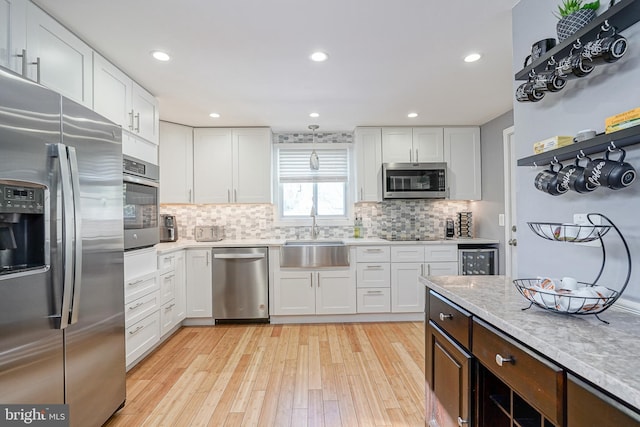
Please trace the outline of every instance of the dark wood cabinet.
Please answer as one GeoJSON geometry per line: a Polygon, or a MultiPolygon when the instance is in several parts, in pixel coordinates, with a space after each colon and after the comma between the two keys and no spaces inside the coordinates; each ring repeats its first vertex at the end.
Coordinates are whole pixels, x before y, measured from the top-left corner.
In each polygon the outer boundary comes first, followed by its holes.
{"type": "Polygon", "coordinates": [[[567,374],[567,427],[636,427],[640,426],[640,414],[636,412],[573,375],[567,374]]]}
{"type": "Polygon", "coordinates": [[[427,421],[436,422],[438,426],[473,426],[472,417],[472,356],[463,348],[450,338],[436,325],[430,321],[427,326],[427,374],[429,386],[432,392],[431,406],[426,412],[432,416],[427,421]]]}

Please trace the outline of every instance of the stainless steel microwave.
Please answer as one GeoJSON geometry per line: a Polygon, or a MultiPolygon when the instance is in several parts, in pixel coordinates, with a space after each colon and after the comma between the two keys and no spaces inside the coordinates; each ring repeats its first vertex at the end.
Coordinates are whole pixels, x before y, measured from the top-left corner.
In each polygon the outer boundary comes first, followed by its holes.
{"type": "Polygon", "coordinates": [[[441,163],[385,163],[382,166],[383,194],[383,199],[443,199],[447,197],[447,164],[443,162],[441,163]]]}

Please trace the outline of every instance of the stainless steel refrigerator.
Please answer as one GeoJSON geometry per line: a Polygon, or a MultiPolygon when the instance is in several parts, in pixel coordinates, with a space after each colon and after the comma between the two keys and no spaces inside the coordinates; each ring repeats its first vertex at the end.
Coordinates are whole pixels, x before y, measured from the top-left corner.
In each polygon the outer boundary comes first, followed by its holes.
{"type": "Polygon", "coordinates": [[[101,425],[125,402],[125,353],[123,275],[123,198],[121,129],[101,116],[66,98],[0,67],[0,247],[0,404],[68,404],[70,425],[83,427],[101,425]]]}

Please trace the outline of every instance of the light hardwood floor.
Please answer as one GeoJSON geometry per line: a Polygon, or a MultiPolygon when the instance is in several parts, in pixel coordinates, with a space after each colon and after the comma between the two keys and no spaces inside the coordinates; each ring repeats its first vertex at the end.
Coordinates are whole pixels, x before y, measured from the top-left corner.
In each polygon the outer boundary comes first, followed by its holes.
{"type": "Polygon", "coordinates": [[[326,426],[424,426],[424,326],[422,322],[305,325],[220,325],[213,327],[184,327],[148,357],[127,374],[127,405],[109,420],[107,426],[326,426]]]}

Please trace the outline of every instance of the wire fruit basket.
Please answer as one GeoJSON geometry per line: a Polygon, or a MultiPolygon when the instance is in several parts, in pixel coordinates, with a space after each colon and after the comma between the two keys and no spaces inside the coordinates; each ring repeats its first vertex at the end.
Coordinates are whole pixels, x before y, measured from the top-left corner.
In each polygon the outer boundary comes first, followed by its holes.
{"type": "Polygon", "coordinates": [[[602,264],[599,272],[593,283],[578,282],[574,289],[564,289],[561,281],[548,278],[522,279],[513,280],[514,285],[521,295],[529,301],[530,305],[522,310],[527,310],[534,305],[557,313],[582,315],[593,314],[600,320],[605,323],[598,315],[610,307],[621,296],[629,282],[631,274],[631,257],[628,245],[618,227],[607,217],[598,213],[588,213],[587,218],[590,223],[586,225],[576,224],[541,222],[529,222],[528,224],[532,231],[540,237],[548,240],[578,243],[599,240],[602,251],[602,264]],[[612,228],[616,231],[626,251],[627,267],[627,274],[625,280],[619,291],[598,284],[606,264],[606,248],[602,238],[612,228]],[[610,225],[600,225],[601,220],[595,222],[595,217],[605,221],[610,225]]]}

